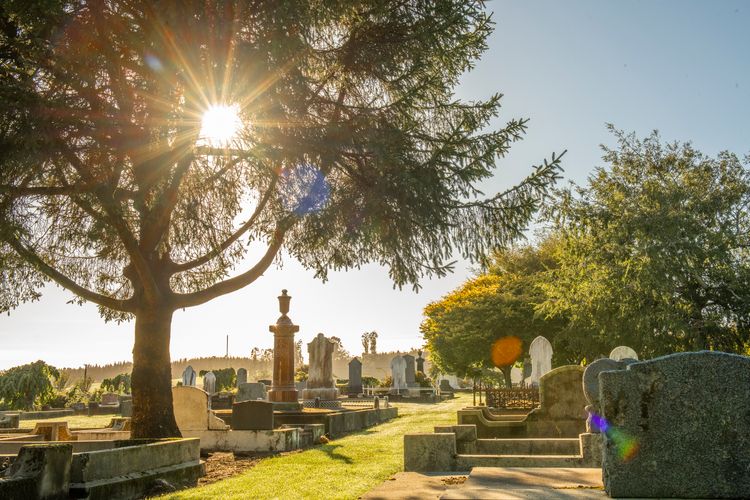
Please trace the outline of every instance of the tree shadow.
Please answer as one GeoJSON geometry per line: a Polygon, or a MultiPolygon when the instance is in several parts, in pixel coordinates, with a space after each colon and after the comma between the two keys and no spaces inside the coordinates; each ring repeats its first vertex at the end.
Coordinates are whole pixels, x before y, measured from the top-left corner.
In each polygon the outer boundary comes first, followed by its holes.
{"type": "Polygon", "coordinates": [[[319,449],[325,453],[331,458],[338,461],[341,461],[347,464],[352,464],[353,460],[349,457],[336,452],[336,449],[343,445],[337,444],[326,444],[319,447],[319,449]]]}

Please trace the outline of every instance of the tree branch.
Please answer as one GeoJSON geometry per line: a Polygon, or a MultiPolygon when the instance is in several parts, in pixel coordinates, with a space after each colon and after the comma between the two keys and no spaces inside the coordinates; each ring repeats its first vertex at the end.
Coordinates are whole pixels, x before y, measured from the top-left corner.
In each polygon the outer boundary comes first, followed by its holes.
{"type": "Polygon", "coordinates": [[[174,273],[184,272],[204,264],[208,262],[215,257],[228,248],[252,227],[264,208],[273,193],[278,178],[274,177],[269,187],[260,201],[254,212],[249,219],[228,238],[218,246],[213,249],[202,256],[188,262],[180,264],[176,264],[173,268],[174,273]]]}
{"type": "Polygon", "coordinates": [[[41,272],[60,285],[82,298],[86,300],[107,308],[123,312],[127,312],[134,313],[135,309],[129,300],[125,300],[115,299],[92,291],[78,284],[65,275],[49,265],[35,252],[24,245],[16,238],[6,236],[1,238],[12,247],[23,259],[32,264],[41,272]]]}
{"type": "Polygon", "coordinates": [[[285,229],[277,228],[272,238],[268,248],[262,258],[250,269],[244,273],[237,276],[213,285],[203,290],[187,294],[174,294],[174,303],[175,308],[183,308],[196,306],[209,301],[219,296],[231,293],[244,287],[253,282],[263,274],[274,260],[283,243],[285,233],[291,225],[290,223],[285,229]]]}

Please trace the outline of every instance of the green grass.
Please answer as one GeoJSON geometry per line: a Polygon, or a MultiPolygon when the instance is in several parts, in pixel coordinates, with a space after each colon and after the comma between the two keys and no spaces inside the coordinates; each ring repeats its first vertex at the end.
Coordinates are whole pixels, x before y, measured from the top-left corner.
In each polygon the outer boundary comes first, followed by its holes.
{"type": "Polygon", "coordinates": [[[33,429],[37,423],[68,421],[68,429],[91,428],[105,428],[113,417],[117,417],[120,415],[101,415],[89,416],[81,415],[79,416],[72,416],[47,419],[42,419],[22,420],[18,423],[20,428],[28,428],[33,429]]]}
{"type": "Polygon", "coordinates": [[[208,498],[237,499],[309,498],[344,499],[356,498],[383,482],[395,473],[403,470],[403,435],[407,433],[432,432],[434,425],[454,424],[456,420],[456,410],[470,403],[470,395],[464,394],[453,400],[434,405],[427,405],[398,403],[399,417],[391,421],[301,452],[272,457],[264,460],[243,474],[202,487],[184,490],[166,497],[170,499],[204,499],[208,498]]]}

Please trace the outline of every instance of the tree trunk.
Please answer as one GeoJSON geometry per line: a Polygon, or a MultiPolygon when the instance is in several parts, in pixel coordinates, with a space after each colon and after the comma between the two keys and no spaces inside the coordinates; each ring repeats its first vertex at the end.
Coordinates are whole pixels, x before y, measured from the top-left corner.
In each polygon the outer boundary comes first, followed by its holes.
{"type": "Polygon", "coordinates": [[[170,343],[172,311],[162,307],[148,307],[140,309],[136,313],[132,379],[133,411],[131,434],[133,438],[155,438],[182,437],[175,421],[172,405],[170,343]]]}
{"type": "Polygon", "coordinates": [[[509,366],[504,366],[500,368],[502,373],[504,377],[505,385],[507,389],[512,389],[512,381],[511,374],[512,366],[508,365],[509,366]]]}

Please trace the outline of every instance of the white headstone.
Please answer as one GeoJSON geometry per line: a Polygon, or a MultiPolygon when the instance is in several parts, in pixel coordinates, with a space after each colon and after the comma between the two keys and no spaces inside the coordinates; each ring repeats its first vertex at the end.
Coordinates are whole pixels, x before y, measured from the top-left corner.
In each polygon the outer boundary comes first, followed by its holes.
{"type": "Polygon", "coordinates": [[[196,386],[196,373],[194,369],[189,364],[183,372],[182,377],[182,382],[183,386],[196,386]]]}
{"type": "Polygon", "coordinates": [[[632,359],[637,360],[639,359],[637,353],[631,348],[627,346],[618,346],[611,351],[609,358],[617,361],[621,361],[624,359],[632,359]]]}
{"type": "Polygon", "coordinates": [[[391,360],[392,382],[392,389],[398,391],[407,389],[406,376],[406,360],[401,356],[396,356],[391,360]]]}
{"type": "Polygon", "coordinates": [[[203,382],[203,390],[210,395],[215,394],[216,380],[216,376],[210,371],[204,375],[203,382]]]}
{"type": "Polygon", "coordinates": [[[172,387],[173,410],[177,425],[181,432],[188,431],[222,430],[228,427],[222,420],[215,416],[209,408],[209,395],[204,391],[196,387],[184,386],[182,387],[172,387]]]}
{"type": "Polygon", "coordinates": [[[531,359],[532,367],[529,383],[538,385],[540,378],[552,369],[551,363],[552,359],[553,351],[551,343],[544,336],[537,336],[531,343],[529,349],[529,354],[531,359]]]}
{"type": "Polygon", "coordinates": [[[308,362],[309,369],[308,373],[307,386],[308,389],[319,388],[334,388],[335,384],[333,378],[332,368],[333,354],[336,343],[325,337],[323,333],[319,333],[308,345],[309,363],[308,362]]]}

